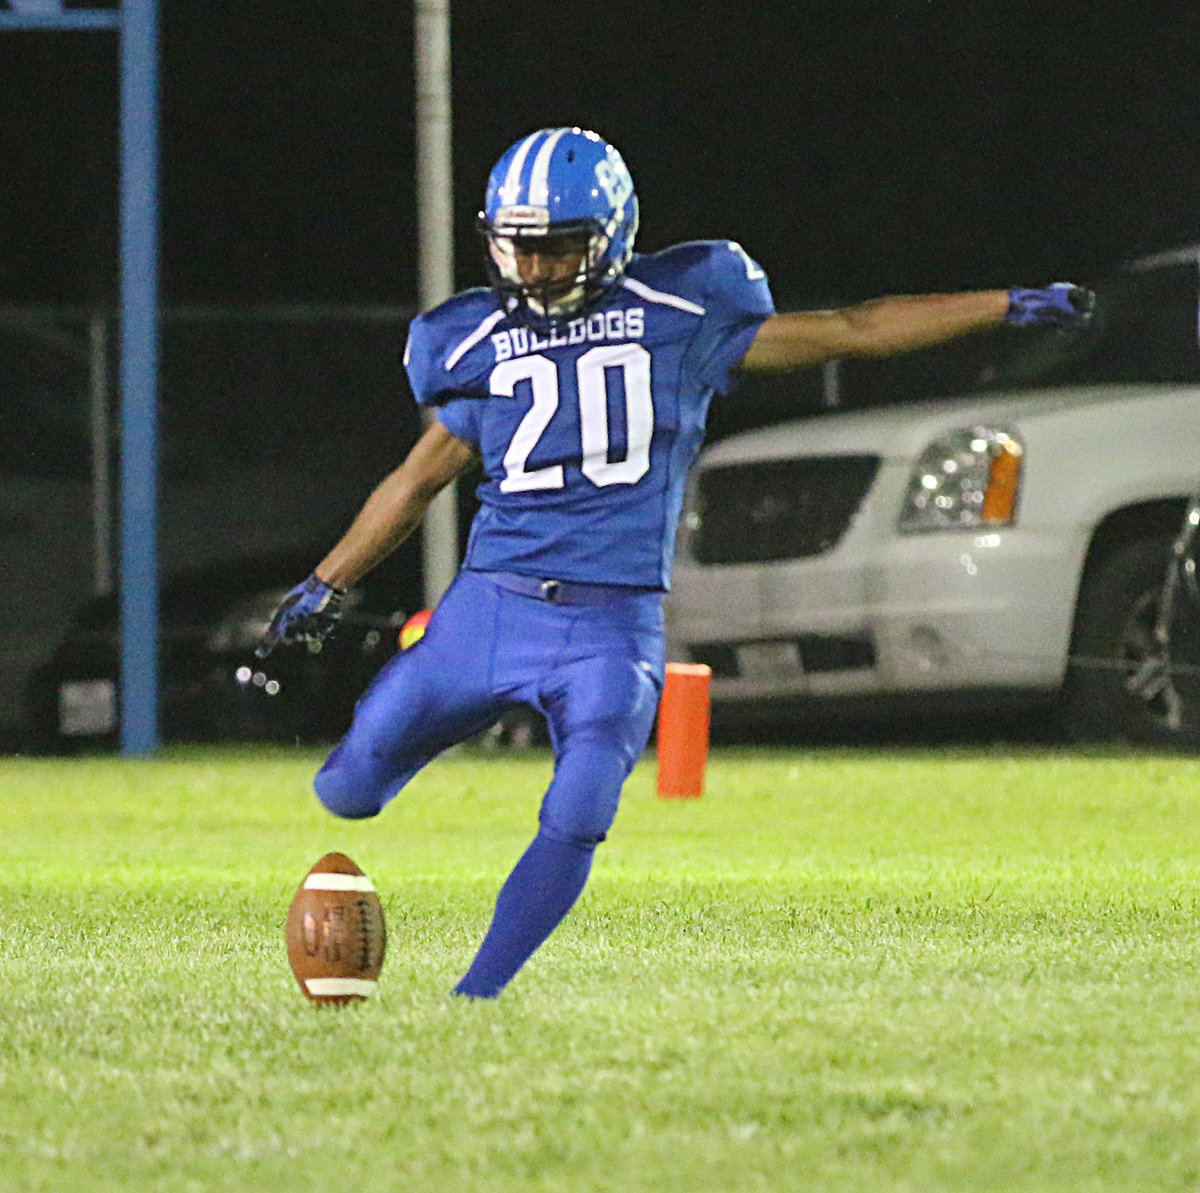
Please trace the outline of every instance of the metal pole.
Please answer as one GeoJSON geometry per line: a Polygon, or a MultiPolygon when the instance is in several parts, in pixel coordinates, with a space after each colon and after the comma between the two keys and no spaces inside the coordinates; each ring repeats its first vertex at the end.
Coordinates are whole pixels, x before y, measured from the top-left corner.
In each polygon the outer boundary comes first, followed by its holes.
{"type": "MultiPolygon", "coordinates": [[[[453,189],[451,165],[450,10],[450,0],[415,0],[415,23],[419,304],[424,311],[448,298],[453,290],[453,189]]],[[[423,523],[424,594],[426,607],[433,607],[453,579],[458,565],[457,486],[451,484],[432,502],[423,523]]]]}
{"type": "Polygon", "coordinates": [[[112,501],[110,421],[111,416],[109,392],[107,322],[105,315],[96,311],[90,318],[88,331],[93,517],[93,590],[96,595],[106,594],[113,589],[112,532],[112,501]]]}
{"type": "Polygon", "coordinates": [[[158,347],[157,322],[158,237],[157,0],[123,0],[120,44],[121,114],[120,254],[121,258],[121,684],[122,700],[121,743],[124,754],[135,755],[150,753],[159,745],[157,631],[158,613],[157,534],[157,393],[158,347]]]}
{"type": "Polygon", "coordinates": [[[123,0],[120,10],[65,9],[63,0],[20,0],[0,13],[0,30],[120,30],[120,77],[121,521],[121,631],[122,749],[127,755],[153,752],[159,743],[157,634],[158,604],[156,513],[157,496],[158,230],[157,0],[123,0]]]}
{"type": "Polygon", "coordinates": [[[835,409],[840,407],[841,403],[840,371],[840,359],[833,359],[825,362],[822,368],[822,405],[828,409],[835,409]]]}

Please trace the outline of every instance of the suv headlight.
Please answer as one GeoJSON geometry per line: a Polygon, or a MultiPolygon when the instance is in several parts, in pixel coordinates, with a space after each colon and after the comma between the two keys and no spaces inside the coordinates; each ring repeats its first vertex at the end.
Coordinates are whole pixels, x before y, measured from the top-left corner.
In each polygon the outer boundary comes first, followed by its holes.
{"type": "Polygon", "coordinates": [[[901,532],[916,533],[934,530],[1012,525],[1015,519],[1021,479],[1023,448],[1015,430],[998,428],[974,427],[956,429],[929,443],[918,458],[910,476],[898,524],[901,532]]]}

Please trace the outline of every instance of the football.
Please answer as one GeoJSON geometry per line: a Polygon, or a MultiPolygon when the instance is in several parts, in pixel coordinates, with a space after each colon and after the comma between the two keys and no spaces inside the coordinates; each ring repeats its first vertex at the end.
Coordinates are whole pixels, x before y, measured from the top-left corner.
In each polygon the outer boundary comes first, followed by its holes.
{"type": "Polygon", "coordinates": [[[372,882],[350,858],[341,853],[331,852],[322,857],[303,879],[291,903],[287,917],[286,938],[290,966],[304,994],[318,1006],[341,1006],[366,999],[373,993],[383,965],[386,947],[386,929],[381,901],[372,882]]]}

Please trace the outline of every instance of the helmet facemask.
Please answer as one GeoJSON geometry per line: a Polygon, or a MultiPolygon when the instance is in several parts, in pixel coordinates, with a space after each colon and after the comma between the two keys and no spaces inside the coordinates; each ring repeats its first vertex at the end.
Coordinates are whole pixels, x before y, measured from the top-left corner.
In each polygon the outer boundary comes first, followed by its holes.
{"type": "Polygon", "coordinates": [[[569,319],[581,313],[602,294],[610,267],[605,255],[610,242],[595,220],[589,220],[563,225],[537,227],[523,221],[513,222],[503,218],[506,213],[502,210],[494,224],[481,215],[478,226],[486,242],[486,262],[490,283],[515,311],[526,311],[540,319],[569,319]],[[574,273],[542,281],[522,279],[519,261],[521,256],[540,252],[554,258],[579,254],[579,269],[574,273]]]}

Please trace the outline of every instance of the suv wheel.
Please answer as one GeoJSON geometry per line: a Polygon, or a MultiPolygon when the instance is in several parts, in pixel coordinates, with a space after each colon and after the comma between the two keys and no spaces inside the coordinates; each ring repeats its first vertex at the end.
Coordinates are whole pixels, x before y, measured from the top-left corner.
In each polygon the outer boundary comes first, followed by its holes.
{"type": "Polygon", "coordinates": [[[1200,744],[1200,707],[1186,704],[1172,681],[1154,634],[1164,578],[1172,544],[1171,536],[1154,536],[1118,545],[1086,573],[1077,605],[1071,655],[1063,696],[1063,729],[1072,741],[1114,741],[1194,747],[1200,744]]]}

